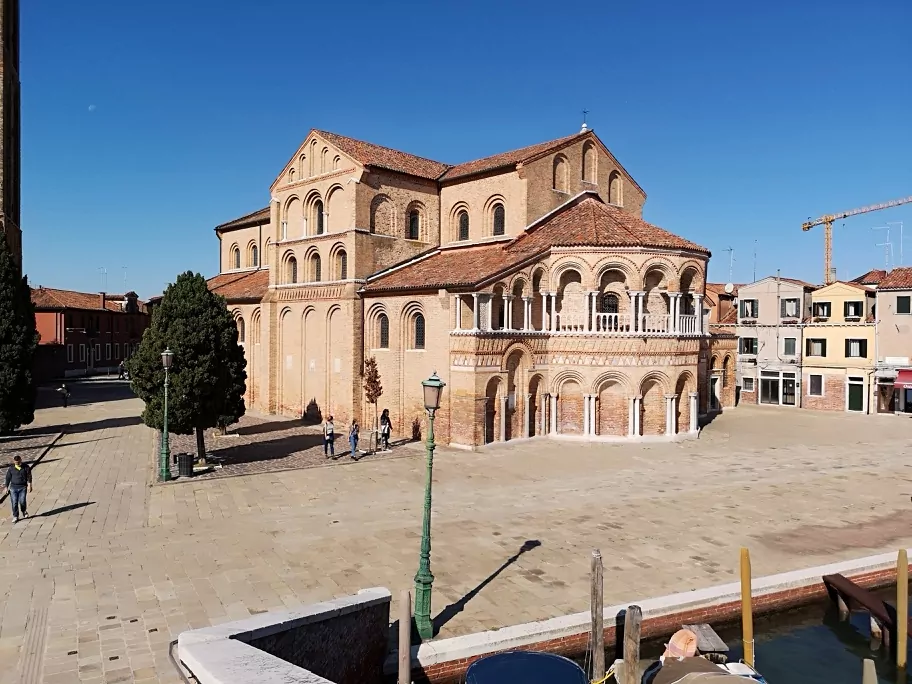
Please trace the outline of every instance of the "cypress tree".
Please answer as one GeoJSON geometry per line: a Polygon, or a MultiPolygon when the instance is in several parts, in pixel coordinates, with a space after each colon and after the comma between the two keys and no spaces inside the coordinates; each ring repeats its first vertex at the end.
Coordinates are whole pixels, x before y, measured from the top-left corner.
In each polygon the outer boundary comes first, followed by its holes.
{"type": "Polygon", "coordinates": [[[246,362],[243,349],[238,342],[238,330],[223,298],[210,292],[203,276],[188,271],[178,276],[175,282],[168,286],[136,353],[127,363],[134,392],[146,403],[142,418],[146,425],[161,430],[163,426],[164,371],[160,354],[169,347],[174,355],[169,377],[168,413],[169,431],[178,434],[196,434],[198,456],[205,459],[204,430],[216,426],[224,428],[238,421],[245,411],[244,396],[246,389],[246,362]]]}
{"type": "Polygon", "coordinates": [[[22,276],[4,237],[0,234],[0,434],[8,434],[33,420],[36,394],[32,373],[39,337],[36,327],[35,312],[27,277],[22,276]]]}

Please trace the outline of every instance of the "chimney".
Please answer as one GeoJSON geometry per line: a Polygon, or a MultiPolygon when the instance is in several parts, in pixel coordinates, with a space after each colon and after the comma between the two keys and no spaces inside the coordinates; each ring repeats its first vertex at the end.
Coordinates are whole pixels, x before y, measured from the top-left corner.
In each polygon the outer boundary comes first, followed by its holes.
{"type": "Polygon", "coordinates": [[[102,292],[100,294],[100,308],[105,310],[106,306],[106,293],[102,292]]]}

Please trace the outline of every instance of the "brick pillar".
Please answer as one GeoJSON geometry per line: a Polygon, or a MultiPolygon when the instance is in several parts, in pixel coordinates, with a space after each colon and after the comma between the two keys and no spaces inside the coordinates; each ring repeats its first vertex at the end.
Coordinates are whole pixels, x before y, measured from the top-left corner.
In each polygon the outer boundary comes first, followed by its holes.
{"type": "Polygon", "coordinates": [[[698,392],[692,392],[689,394],[690,408],[690,419],[689,432],[696,433],[699,431],[698,414],[698,392]]]}

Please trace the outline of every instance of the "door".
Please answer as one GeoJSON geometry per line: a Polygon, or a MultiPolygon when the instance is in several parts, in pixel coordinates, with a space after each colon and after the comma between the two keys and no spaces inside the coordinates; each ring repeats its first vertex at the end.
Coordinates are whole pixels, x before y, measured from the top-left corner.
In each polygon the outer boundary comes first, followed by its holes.
{"type": "Polygon", "coordinates": [[[796,382],[794,378],[783,378],[782,383],[782,405],[794,406],[796,402],[796,382]]]}
{"type": "Polygon", "coordinates": [[[780,403],[779,388],[779,378],[761,378],[760,383],[761,387],[760,398],[760,402],[764,404],[772,404],[777,405],[780,403]]]}
{"type": "Polygon", "coordinates": [[[718,409],[720,404],[718,395],[719,387],[719,377],[711,377],[710,382],[710,387],[711,409],[716,410],[718,409]]]}
{"type": "Polygon", "coordinates": [[[848,410],[860,412],[864,410],[864,388],[863,384],[851,383],[848,386],[848,410]]]}

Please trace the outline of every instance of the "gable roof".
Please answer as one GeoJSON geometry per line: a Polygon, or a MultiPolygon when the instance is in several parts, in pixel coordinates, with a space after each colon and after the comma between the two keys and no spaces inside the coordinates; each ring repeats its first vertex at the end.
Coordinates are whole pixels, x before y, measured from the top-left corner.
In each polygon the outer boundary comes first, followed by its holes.
{"type": "Polygon", "coordinates": [[[127,296],[118,294],[105,294],[105,306],[101,307],[101,293],[87,293],[51,288],[40,287],[31,289],[31,300],[37,310],[48,309],[73,309],[99,311],[124,312],[121,304],[127,296]]]}
{"type": "Polygon", "coordinates": [[[817,289],[814,293],[816,295],[834,286],[839,285],[873,294],[873,290],[863,285],[853,281],[848,282],[844,281],[834,281],[834,282],[817,289]]]}
{"type": "Polygon", "coordinates": [[[738,297],[738,289],[744,285],[741,284],[733,284],[734,288],[732,292],[730,293],[725,292],[725,288],[726,284],[720,283],[705,283],[705,289],[707,293],[711,293],[717,297],[724,297],[726,296],[734,298],[738,297]]]}
{"type": "Polygon", "coordinates": [[[456,288],[477,286],[508,270],[545,254],[554,247],[650,247],[685,250],[709,256],[707,249],[624,212],[616,206],[604,204],[593,192],[584,192],[529,226],[524,233],[509,241],[433,250],[397,266],[370,276],[363,290],[369,292],[416,289],[456,288]]]}
{"type": "Polygon", "coordinates": [[[436,181],[449,167],[447,164],[345,136],[325,131],[315,129],[311,132],[323,138],[344,153],[363,165],[386,169],[436,181]]]}
{"type": "Polygon", "coordinates": [[[872,269],[866,273],[852,280],[851,282],[866,285],[878,285],[887,275],[887,271],[882,269],[872,269]]]}
{"type": "Polygon", "coordinates": [[[217,233],[240,228],[254,226],[269,222],[270,218],[270,206],[264,208],[216,226],[215,230],[217,233]]]}
{"type": "Polygon", "coordinates": [[[269,283],[269,272],[267,268],[258,270],[236,273],[223,273],[207,280],[209,290],[224,297],[228,303],[247,301],[261,301],[268,289],[269,283]]]}
{"type": "MultiPolygon", "coordinates": [[[[784,277],[777,278],[782,282],[789,283],[801,287],[805,289],[816,290],[818,286],[802,280],[784,277]]],[[[740,295],[740,289],[752,287],[761,283],[768,281],[775,281],[778,276],[767,276],[751,283],[743,284],[738,286],[740,295]]]]}
{"type": "Polygon", "coordinates": [[[905,290],[912,289],[912,267],[899,267],[891,270],[879,284],[877,290],[885,290],[900,289],[905,290]]]}
{"type": "Polygon", "coordinates": [[[440,180],[447,180],[512,166],[525,162],[589,135],[589,130],[579,133],[482,158],[452,166],[441,176],[440,180]]]}

